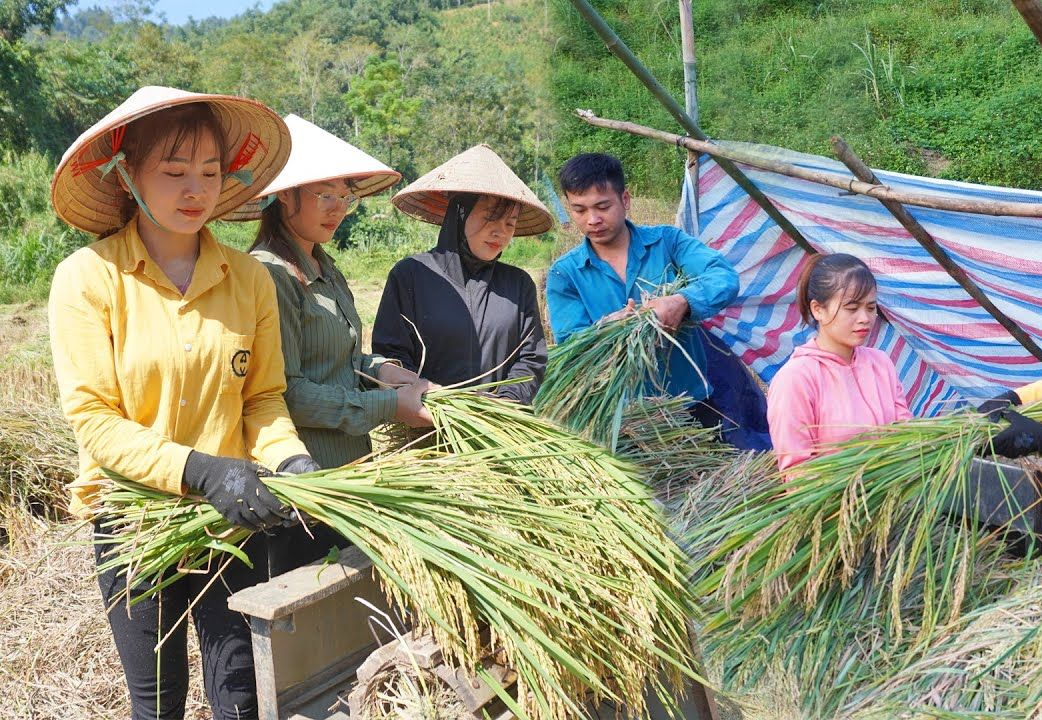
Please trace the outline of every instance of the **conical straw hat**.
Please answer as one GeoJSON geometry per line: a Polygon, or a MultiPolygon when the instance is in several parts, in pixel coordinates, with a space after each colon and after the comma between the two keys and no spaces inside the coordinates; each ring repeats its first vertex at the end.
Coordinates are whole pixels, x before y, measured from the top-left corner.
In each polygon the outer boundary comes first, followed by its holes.
{"type": "Polygon", "coordinates": [[[449,193],[473,193],[500,196],[520,203],[521,207],[514,236],[536,235],[548,231],[553,225],[553,217],[538,198],[488,145],[482,144],[471,148],[430,171],[396,194],[391,200],[400,211],[423,221],[438,225],[442,224],[448,205],[449,193]]]}
{"type": "Polygon", "coordinates": [[[308,121],[293,114],[284,117],[292,138],[293,150],[285,167],[275,180],[252,200],[228,216],[228,220],[254,220],[260,217],[262,209],[261,199],[279,191],[311,183],[343,178],[350,181],[354,193],[359,198],[378,193],[396,184],[401,178],[400,174],[358,148],[308,121]]]}
{"type": "Polygon", "coordinates": [[[57,215],[72,226],[94,234],[118,227],[120,223],[119,211],[123,192],[117,181],[117,172],[110,172],[103,177],[101,167],[118,151],[122,136],[119,130],[129,123],[153,112],[189,103],[206,102],[210,104],[223,128],[226,139],[228,155],[222,162],[222,172],[250,171],[253,185],[245,185],[235,177],[226,177],[212,220],[238,207],[264,187],[279,173],[289,156],[291,145],[290,135],[283,120],[272,110],[259,102],[235,96],[194,93],[168,87],[148,86],[139,90],[80,136],[64,154],[52,180],[51,199],[57,215]]]}

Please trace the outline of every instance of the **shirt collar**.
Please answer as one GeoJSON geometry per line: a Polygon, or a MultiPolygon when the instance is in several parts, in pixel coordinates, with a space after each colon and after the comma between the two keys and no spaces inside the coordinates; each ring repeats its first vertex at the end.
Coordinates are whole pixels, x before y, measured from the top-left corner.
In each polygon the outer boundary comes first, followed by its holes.
{"type": "MultiPolygon", "coordinates": [[[[199,254],[189,289],[189,296],[197,295],[219,282],[227,274],[229,263],[225,248],[217,242],[209,228],[205,226],[200,230],[200,245],[199,254]]],[[[143,272],[155,282],[173,287],[173,285],[149,254],[138,231],[139,215],[122,228],[123,239],[121,269],[127,273],[143,272]]]]}
{"type": "MultiPolygon", "coordinates": [[[[630,231],[630,246],[629,251],[631,254],[634,243],[638,243],[645,247],[653,242],[653,238],[648,238],[646,233],[641,233],[636,226],[627,218],[624,222],[630,231]]],[[[581,246],[581,264],[588,266],[592,265],[595,258],[599,259],[588,237],[584,236],[581,246]]]]}
{"type": "Polygon", "coordinates": [[[291,260],[302,272],[308,284],[329,276],[328,267],[331,262],[328,256],[318,244],[314,246],[313,256],[320,268],[316,270],[299,245],[287,229],[281,225],[279,232],[291,256],[291,260]]]}

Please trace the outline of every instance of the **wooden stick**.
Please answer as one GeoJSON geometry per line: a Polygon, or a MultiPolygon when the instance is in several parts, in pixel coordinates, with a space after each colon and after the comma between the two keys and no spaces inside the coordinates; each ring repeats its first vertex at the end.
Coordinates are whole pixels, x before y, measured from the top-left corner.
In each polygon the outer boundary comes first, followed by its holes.
{"type": "MultiPolygon", "coordinates": [[[[572,4],[601,38],[610,52],[618,57],[691,136],[703,140],[708,139],[674,99],[586,0],[571,0],[572,4]]],[[[719,159],[718,164],[779,226],[793,241],[811,255],[816,252],[803,235],[747,176],[741,169],[726,159],[719,159]]]]}
{"type": "MultiPolygon", "coordinates": [[[[881,203],[901,224],[918,243],[947,271],[949,275],[1029,352],[1038,359],[1042,361],[1042,350],[1024,330],[996,306],[967,274],[947,253],[928,232],[907,210],[900,202],[879,198],[881,203]]],[[[878,179],[873,172],[839,136],[832,136],[831,143],[835,154],[859,179],[867,183],[878,184],[878,179]]]]}
{"type": "Polygon", "coordinates": [[[871,183],[834,173],[812,170],[788,163],[771,159],[750,151],[723,147],[712,142],[669,133],[627,122],[600,118],[586,110],[577,110],[578,116],[591,125],[618,130],[712,155],[721,162],[721,158],[769,171],[840,189],[847,192],[905,204],[941,210],[996,216],[1030,217],[1035,218],[1042,217],[1042,202],[1036,203],[963,199],[936,194],[915,193],[897,190],[877,182],[871,183]]]}
{"type": "Polygon", "coordinates": [[[1042,2],[1039,0],[1013,0],[1011,1],[1033,33],[1037,41],[1042,45],[1042,2]]]}

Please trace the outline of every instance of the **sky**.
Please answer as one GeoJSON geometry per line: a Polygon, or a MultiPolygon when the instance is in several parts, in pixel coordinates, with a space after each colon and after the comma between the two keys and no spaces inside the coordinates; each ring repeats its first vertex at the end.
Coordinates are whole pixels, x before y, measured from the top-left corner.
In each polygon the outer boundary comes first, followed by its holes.
{"type": "MultiPolygon", "coordinates": [[[[263,10],[269,9],[277,0],[156,0],[153,9],[153,15],[160,13],[165,14],[167,21],[175,25],[184,23],[191,17],[202,19],[213,16],[228,18],[241,13],[250,7],[258,6],[263,10]]],[[[77,10],[92,7],[100,7],[107,10],[125,4],[119,0],[79,0],[66,8],[69,13],[74,15],[77,10]]]]}

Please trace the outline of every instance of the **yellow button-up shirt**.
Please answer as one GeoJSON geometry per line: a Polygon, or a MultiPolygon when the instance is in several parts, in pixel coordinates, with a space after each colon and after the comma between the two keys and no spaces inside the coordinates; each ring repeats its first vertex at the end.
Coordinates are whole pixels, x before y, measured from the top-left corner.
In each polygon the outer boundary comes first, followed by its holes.
{"type": "Polygon", "coordinates": [[[1042,400],[1042,381],[1037,381],[1028,385],[1015,389],[1023,405],[1033,404],[1042,400]]]}
{"type": "Polygon", "coordinates": [[[90,518],[101,466],[144,484],[177,494],[182,493],[182,472],[190,450],[227,457],[250,458],[274,470],[287,457],[307,453],[292,424],[282,395],[286,387],[275,289],[267,270],[249,255],[218,244],[208,229],[200,232],[200,251],[191,282],[183,296],[148,254],[133,221],[122,230],[73,253],[58,266],[53,279],[49,304],[50,338],[62,406],[79,444],[79,476],[72,486],[71,513],[90,518]]]}

